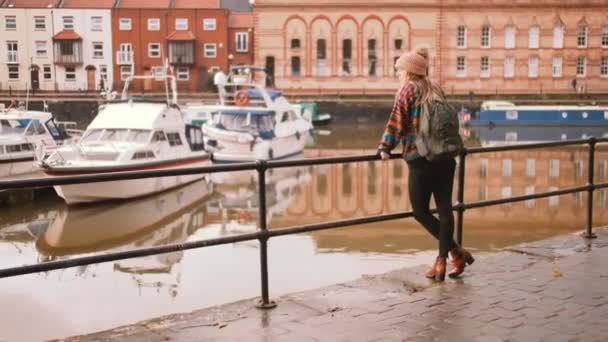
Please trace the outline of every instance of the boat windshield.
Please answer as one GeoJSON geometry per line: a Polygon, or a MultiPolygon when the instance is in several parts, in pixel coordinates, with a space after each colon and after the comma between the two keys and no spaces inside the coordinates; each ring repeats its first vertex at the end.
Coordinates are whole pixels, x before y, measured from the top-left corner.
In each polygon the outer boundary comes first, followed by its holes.
{"type": "Polygon", "coordinates": [[[238,114],[227,114],[223,113],[219,118],[219,124],[228,130],[241,131],[272,131],[274,128],[275,120],[274,113],[270,115],[251,115],[249,120],[248,115],[238,114]]]}
{"type": "Polygon", "coordinates": [[[151,130],[131,129],[93,129],[86,132],[82,138],[80,142],[122,142],[143,143],[147,142],[151,133],[151,130]]]}
{"type": "Polygon", "coordinates": [[[3,119],[1,120],[0,121],[0,130],[1,132],[6,134],[11,133],[16,133],[20,134],[24,132],[30,120],[28,119],[17,120],[15,119],[3,119]]]}

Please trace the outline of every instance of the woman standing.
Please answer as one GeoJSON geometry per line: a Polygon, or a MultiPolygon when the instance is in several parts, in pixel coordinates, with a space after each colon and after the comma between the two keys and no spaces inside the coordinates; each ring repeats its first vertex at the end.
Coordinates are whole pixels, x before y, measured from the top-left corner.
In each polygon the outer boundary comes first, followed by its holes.
{"type": "Polygon", "coordinates": [[[396,61],[395,66],[401,85],[400,89],[396,95],[395,102],[379,147],[379,154],[383,160],[388,160],[390,151],[394,149],[399,143],[403,144],[403,156],[409,168],[408,186],[410,199],[415,219],[427,229],[439,242],[439,254],[435,262],[426,273],[426,277],[441,281],[445,279],[447,256],[451,254],[454,270],[448,275],[455,278],[464,271],[466,264],[472,264],[474,260],[471,254],[453,240],[454,218],[452,210],[452,190],[456,163],[454,159],[434,161],[429,161],[418,153],[416,142],[419,126],[419,121],[422,104],[440,100],[444,94],[439,86],[432,82],[428,76],[428,49],[424,47],[419,47],[412,52],[404,54],[396,61]],[[439,216],[438,220],[430,211],[429,205],[431,194],[434,198],[439,216]]]}

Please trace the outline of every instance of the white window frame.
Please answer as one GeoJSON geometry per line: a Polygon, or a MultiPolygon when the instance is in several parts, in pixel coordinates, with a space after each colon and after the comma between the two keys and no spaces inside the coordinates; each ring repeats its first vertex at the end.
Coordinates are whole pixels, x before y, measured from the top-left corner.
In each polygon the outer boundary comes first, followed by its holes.
{"type": "Polygon", "coordinates": [[[489,78],[490,76],[490,61],[488,56],[482,56],[480,60],[480,77],[483,78],[489,78]]]}
{"type": "Polygon", "coordinates": [[[147,23],[147,30],[150,31],[160,31],[160,18],[148,18],[147,23]]]}
{"type": "Polygon", "coordinates": [[[577,43],[577,47],[580,48],[586,48],[588,43],[588,26],[585,24],[580,24],[577,28],[577,37],[576,35],[577,43]]]}
{"type": "Polygon", "coordinates": [[[488,25],[484,25],[481,29],[480,41],[480,45],[482,49],[486,49],[491,48],[491,41],[492,31],[490,26],[488,25]],[[484,40],[485,42],[487,44],[484,44],[484,40]]]}
{"type": "Polygon", "coordinates": [[[159,43],[149,43],[148,46],[148,57],[151,58],[160,58],[161,56],[161,44],[159,43]],[[155,46],[158,48],[153,48],[155,46]]]}
{"type": "Polygon", "coordinates": [[[99,74],[100,80],[104,80],[106,86],[109,86],[107,85],[108,77],[108,69],[107,65],[99,65],[99,74]]]}
{"type": "Polygon", "coordinates": [[[119,30],[122,31],[131,31],[132,29],[132,22],[131,18],[128,18],[122,17],[120,18],[119,19],[119,30]]]}
{"type": "Polygon", "coordinates": [[[479,159],[479,177],[480,179],[484,179],[488,177],[488,159],[479,159]]]}
{"type": "Polygon", "coordinates": [[[180,66],[176,68],[176,77],[177,81],[188,81],[189,79],[190,72],[190,68],[188,67],[180,66]]]}
{"type": "Polygon", "coordinates": [[[247,32],[236,32],[235,35],[235,40],[236,52],[243,52],[245,53],[249,51],[249,33],[247,32]]]}
{"type": "Polygon", "coordinates": [[[216,31],[217,29],[217,19],[215,18],[204,18],[203,21],[203,30],[206,31],[216,31]]]}
{"type": "Polygon", "coordinates": [[[605,24],[602,29],[601,42],[602,49],[603,48],[608,48],[608,24],[605,24]]]}
{"type": "Polygon", "coordinates": [[[9,31],[13,31],[17,30],[17,20],[16,16],[9,15],[4,17],[5,19],[5,30],[9,31]],[[11,23],[10,25],[8,24],[11,23]]]}
{"type": "Polygon", "coordinates": [[[514,49],[516,46],[516,33],[515,26],[511,25],[509,25],[505,27],[505,31],[504,44],[505,49],[514,49]]]}
{"type": "Polygon", "coordinates": [[[52,68],[50,64],[44,64],[42,70],[43,68],[43,81],[51,81],[52,79],[52,68]],[[48,67],[48,71],[47,69],[48,67]],[[48,74],[48,78],[47,76],[48,74]]]}
{"type": "Polygon", "coordinates": [[[63,30],[68,30],[73,31],[74,29],[74,17],[72,16],[62,16],[62,24],[63,30]]]}
{"type": "Polygon", "coordinates": [[[205,43],[203,46],[203,54],[204,58],[217,58],[217,44],[213,43],[205,43]]]}
{"type": "Polygon", "coordinates": [[[503,74],[504,78],[514,78],[515,76],[515,60],[514,56],[506,56],[504,60],[504,69],[503,74]]]}
{"type": "Polygon", "coordinates": [[[502,159],[502,177],[512,177],[512,160],[510,159],[502,159]]]}
{"type": "Polygon", "coordinates": [[[561,23],[554,25],[553,32],[553,48],[560,48],[560,49],[564,47],[564,27],[561,23]]]}
{"type": "Polygon", "coordinates": [[[456,35],[456,44],[457,48],[467,48],[467,27],[463,25],[459,25],[456,30],[457,30],[456,35]],[[462,44],[460,44],[461,38],[462,40],[462,44]]]}
{"type": "Polygon", "coordinates": [[[531,78],[538,78],[539,74],[539,65],[540,61],[538,56],[529,56],[528,61],[528,77],[531,78]]]}
{"type": "Polygon", "coordinates": [[[584,168],[584,161],[580,160],[575,160],[574,163],[574,173],[575,181],[578,181],[582,179],[584,174],[583,172],[584,168]]]}
{"type": "Polygon", "coordinates": [[[34,49],[36,58],[47,58],[48,56],[48,51],[47,42],[45,41],[35,41],[35,47],[34,49]],[[39,52],[44,52],[41,54],[39,54],[39,52]]]}
{"type": "Polygon", "coordinates": [[[579,77],[585,77],[586,75],[586,68],[587,60],[585,56],[578,56],[576,60],[576,76],[579,77]]]}
{"type": "MultiPolygon", "coordinates": [[[[551,196],[548,198],[549,206],[549,207],[553,207],[552,208],[560,206],[559,205],[559,196],[551,196]]],[[[548,188],[548,191],[557,191],[558,189],[558,187],[553,186],[548,188]]]]}
{"type": "Polygon", "coordinates": [[[466,75],[466,57],[464,56],[457,56],[456,61],[456,77],[465,77],[466,75]]]}
{"type": "Polygon", "coordinates": [[[103,31],[103,17],[99,16],[92,16],[91,19],[91,30],[96,32],[100,32],[103,31]]]}
{"type": "Polygon", "coordinates": [[[188,30],[188,18],[176,18],[175,21],[175,30],[178,31],[184,31],[188,30]]]}
{"type": "Polygon", "coordinates": [[[126,80],[127,78],[128,77],[132,75],[133,73],[132,65],[121,65],[120,68],[120,76],[122,81],[126,80]]]}
{"type": "MultiPolygon", "coordinates": [[[[527,186],[525,189],[525,195],[530,195],[535,194],[535,186],[527,186]]],[[[525,200],[525,206],[528,208],[534,208],[535,206],[535,199],[525,200]]]]}
{"type": "Polygon", "coordinates": [[[65,69],[65,82],[76,82],[76,68],[74,67],[66,66],[65,69]],[[73,78],[68,78],[69,75],[73,75],[73,78]],[[69,69],[71,70],[68,70],[69,69]]]}
{"type": "Polygon", "coordinates": [[[529,177],[535,177],[536,175],[536,160],[532,158],[528,158],[526,161],[526,176],[529,177]]]}
{"type": "Polygon", "coordinates": [[[538,49],[540,46],[540,26],[538,25],[532,25],[529,29],[529,35],[528,48],[533,49],[538,49]]]}
{"type": "Polygon", "coordinates": [[[11,64],[7,65],[8,80],[11,81],[19,81],[20,79],[20,65],[18,64],[11,64]],[[16,71],[11,71],[11,69],[16,69],[16,71]],[[15,76],[16,74],[16,77],[11,77],[11,75],[15,76]]]}
{"type": "Polygon", "coordinates": [[[553,159],[549,160],[549,177],[552,178],[559,178],[560,170],[560,160],[558,159],[553,159]]]}
{"type": "Polygon", "coordinates": [[[7,52],[7,63],[17,63],[19,59],[19,46],[18,41],[8,41],[6,42],[7,52]]]}
{"type": "Polygon", "coordinates": [[[561,56],[554,56],[552,59],[552,77],[556,78],[564,76],[563,75],[563,57],[561,56]]]}
{"type": "Polygon", "coordinates": [[[92,58],[95,59],[103,59],[104,57],[104,45],[102,41],[94,41],[96,42],[92,42],[92,58]],[[100,48],[100,49],[98,48],[99,46],[100,48]]]}
{"type": "Polygon", "coordinates": [[[608,56],[603,56],[601,57],[600,68],[600,77],[606,78],[607,76],[608,78],[608,56]]]}
{"type": "Polygon", "coordinates": [[[151,73],[155,80],[159,81],[164,79],[164,67],[162,66],[155,66],[151,67],[151,73]]]}
{"type": "Polygon", "coordinates": [[[45,31],[46,29],[46,17],[44,16],[35,16],[34,19],[34,29],[37,31],[45,31]]]}

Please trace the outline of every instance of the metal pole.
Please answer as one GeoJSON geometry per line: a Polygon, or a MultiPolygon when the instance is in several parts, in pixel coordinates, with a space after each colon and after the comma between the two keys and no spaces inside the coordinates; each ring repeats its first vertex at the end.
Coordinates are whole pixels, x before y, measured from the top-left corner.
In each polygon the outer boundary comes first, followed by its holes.
{"type": "Polygon", "coordinates": [[[268,264],[267,247],[268,235],[266,218],[267,214],[266,201],[266,184],[265,173],[267,169],[267,165],[265,161],[259,160],[257,163],[259,198],[259,221],[261,233],[259,238],[260,246],[261,283],[262,297],[257,306],[260,309],[271,309],[276,307],[276,303],[269,300],[268,277],[268,264]]]}
{"type": "Polygon", "coordinates": [[[587,184],[588,190],[587,213],[587,223],[586,232],[584,232],[582,236],[588,239],[593,239],[598,237],[594,234],[592,230],[593,221],[593,203],[594,181],[594,170],[595,154],[596,138],[592,136],[589,140],[589,150],[588,173],[588,180],[587,184]]]}
{"type": "Polygon", "coordinates": [[[464,189],[466,158],[467,150],[463,149],[460,154],[459,163],[458,180],[457,207],[457,225],[456,229],[457,237],[457,243],[462,246],[463,234],[463,217],[465,208],[464,207],[464,189]]]}

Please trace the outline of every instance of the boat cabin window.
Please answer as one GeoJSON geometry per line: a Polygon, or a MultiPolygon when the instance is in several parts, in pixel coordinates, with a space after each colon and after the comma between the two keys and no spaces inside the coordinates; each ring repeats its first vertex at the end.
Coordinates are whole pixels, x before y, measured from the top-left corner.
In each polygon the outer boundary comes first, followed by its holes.
{"type": "Polygon", "coordinates": [[[23,133],[26,127],[30,120],[29,119],[17,120],[11,120],[3,119],[5,120],[0,120],[0,124],[1,130],[4,133],[23,133]]]}
{"type": "Polygon", "coordinates": [[[137,151],[139,152],[135,152],[132,158],[132,160],[140,159],[144,159],[153,158],[155,157],[154,153],[151,151],[137,151]]]}
{"type": "Polygon", "coordinates": [[[145,143],[147,142],[150,135],[150,130],[141,130],[137,129],[139,130],[129,130],[128,135],[127,133],[126,141],[130,142],[139,143],[145,143]]]}
{"type": "Polygon", "coordinates": [[[90,142],[97,141],[101,135],[102,134],[102,130],[100,129],[91,129],[93,130],[88,130],[88,131],[84,133],[83,137],[81,138],[81,142],[90,142]]]}
{"type": "Polygon", "coordinates": [[[46,132],[43,125],[41,124],[39,120],[35,119],[31,120],[25,131],[25,135],[38,135],[45,134],[46,132]]]}
{"type": "Polygon", "coordinates": [[[99,140],[104,141],[125,141],[126,139],[127,130],[125,129],[105,129],[102,134],[99,140]]]}
{"type": "Polygon", "coordinates": [[[170,146],[177,146],[182,145],[182,142],[180,137],[178,133],[167,133],[167,138],[169,142],[170,146]]]}
{"type": "Polygon", "coordinates": [[[0,145],[0,155],[3,154],[4,154],[4,146],[0,145]]]}
{"type": "Polygon", "coordinates": [[[6,146],[6,153],[15,153],[22,152],[33,151],[34,149],[33,145],[28,143],[23,144],[7,145],[6,146]]]}
{"type": "Polygon", "coordinates": [[[296,116],[294,112],[292,111],[287,111],[283,113],[281,121],[282,122],[294,121],[296,118],[296,116]]]}
{"type": "Polygon", "coordinates": [[[275,124],[275,120],[274,113],[259,115],[261,114],[250,115],[236,114],[238,115],[230,114],[220,114],[218,121],[218,127],[220,127],[228,130],[239,131],[273,131],[275,124]]]}
{"type": "Polygon", "coordinates": [[[167,140],[165,135],[163,131],[155,131],[153,136],[152,138],[152,142],[165,141],[167,140]]]}

